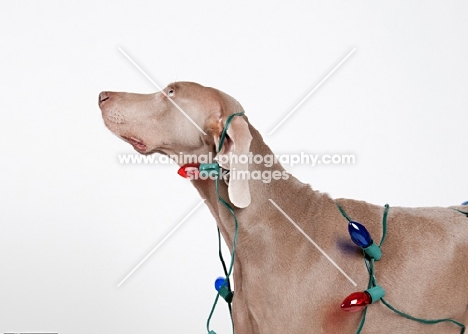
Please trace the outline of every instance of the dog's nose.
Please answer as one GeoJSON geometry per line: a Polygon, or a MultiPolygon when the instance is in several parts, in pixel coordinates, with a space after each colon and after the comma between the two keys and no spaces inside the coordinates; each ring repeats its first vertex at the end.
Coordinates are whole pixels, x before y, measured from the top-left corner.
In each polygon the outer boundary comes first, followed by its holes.
{"type": "Polygon", "coordinates": [[[100,105],[105,101],[109,99],[110,97],[108,92],[101,92],[99,95],[99,102],[98,100],[99,105],[100,105]]]}

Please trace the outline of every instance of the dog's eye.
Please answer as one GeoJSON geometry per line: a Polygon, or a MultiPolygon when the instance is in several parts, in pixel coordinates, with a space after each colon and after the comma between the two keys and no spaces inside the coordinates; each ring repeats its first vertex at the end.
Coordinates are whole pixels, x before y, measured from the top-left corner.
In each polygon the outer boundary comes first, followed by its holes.
{"type": "Polygon", "coordinates": [[[168,96],[171,97],[172,97],[176,94],[175,93],[174,89],[170,89],[168,92],[168,96]]]}

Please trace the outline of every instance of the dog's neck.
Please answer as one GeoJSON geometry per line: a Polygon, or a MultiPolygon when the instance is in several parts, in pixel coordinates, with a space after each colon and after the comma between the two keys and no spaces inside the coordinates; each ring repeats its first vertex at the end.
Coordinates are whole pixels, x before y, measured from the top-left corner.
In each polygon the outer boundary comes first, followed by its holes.
{"type": "MultiPolygon", "coordinates": [[[[238,234],[233,276],[235,299],[238,306],[237,311],[233,313],[238,331],[244,333],[258,333],[254,312],[261,319],[262,309],[255,309],[255,301],[261,299],[262,290],[271,291],[278,288],[272,280],[267,283],[258,280],[269,275],[273,269],[278,273],[283,268],[295,268],[286,274],[291,280],[297,280],[300,275],[306,276],[311,275],[311,268],[320,261],[316,257],[306,256],[302,261],[297,261],[297,249],[302,252],[313,248],[305,238],[300,237],[300,233],[291,226],[269,199],[274,201],[293,220],[309,228],[318,229],[322,236],[320,240],[326,251],[335,246],[332,238],[339,234],[338,230],[344,231],[336,204],[327,194],[315,191],[307,184],[302,183],[290,174],[287,174],[288,178],[265,183],[261,180],[250,180],[249,186],[252,204],[242,209],[233,206],[238,222],[238,234]],[[337,209],[334,217],[323,217],[323,211],[333,212],[333,208],[337,209]],[[246,303],[248,298],[252,304],[247,308],[246,303]]],[[[228,247],[232,253],[235,228],[233,216],[218,199],[214,181],[208,180],[192,181],[209,208],[228,247]]],[[[256,129],[249,125],[249,129],[252,136],[250,151],[253,155],[262,155],[273,154],[256,129]]],[[[249,164],[249,172],[258,171],[276,171],[285,172],[284,168],[277,162],[270,167],[260,164],[249,164]]],[[[331,265],[322,266],[318,265],[312,273],[318,277],[332,276],[336,272],[329,272],[331,265]]],[[[227,185],[220,179],[219,186],[219,195],[230,204],[227,185]]]]}
{"type": "MultiPolygon", "coordinates": [[[[263,164],[249,164],[249,172],[259,171],[261,176],[264,171],[272,172],[277,171],[287,176],[286,180],[282,179],[278,180],[271,179],[271,183],[260,180],[250,180],[250,191],[252,202],[247,208],[241,209],[233,207],[239,222],[239,235],[248,240],[256,240],[262,237],[259,233],[278,228],[268,223],[275,220],[279,212],[270,201],[271,198],[279,207],[295,208],[293,212],[286,213],[297,218],[308,216],[319,207],[318,201],[313,199],[324,195],[312,190],[310,185],[302,183],[290,174],[286,172],[279,162],[274,162],[271,166],[263,164]]],[[[234,221],[232,216],[220,202],[216,193],[215,182],[210,180],[193,181],[194,185],[204,199],[214,217],[227,245],[231,250],[234,234],[234,221]]],[[[269,155],[273,156],[271,149],[265,144],[261,135],[254,127],[249,124],[252,139],[250,150],[252,154],[264,156],[269,155]]],[[[219,181],[219,190],[221,197],[229,203],[227,186],[224,181],[219,181]]]]}

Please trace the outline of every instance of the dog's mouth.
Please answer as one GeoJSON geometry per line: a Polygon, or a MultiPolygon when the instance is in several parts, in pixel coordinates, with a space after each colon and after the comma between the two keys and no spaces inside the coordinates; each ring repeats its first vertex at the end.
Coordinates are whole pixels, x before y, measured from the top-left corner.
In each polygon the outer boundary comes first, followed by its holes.
{"type": "Polygon", "coordinates": [[[138,151],[139,151],[143,152],[147,150],[147,145],[141,140],[132,136],[130,137],[125,136],[121,136],[124,140],[128,142],[138,151]]]}

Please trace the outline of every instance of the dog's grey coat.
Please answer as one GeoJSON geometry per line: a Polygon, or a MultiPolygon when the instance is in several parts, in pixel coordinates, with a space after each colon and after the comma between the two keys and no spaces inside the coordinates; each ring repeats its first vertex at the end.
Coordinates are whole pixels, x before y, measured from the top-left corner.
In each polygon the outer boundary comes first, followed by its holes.
{"type": "MultiPolygon", "coordinates": [[[[347,220],[340,214],[335,201],[329,195],[316,191],[289,175],[289,179],[265,183],[260,180],[247,182],[230,181],[229,187],[221,182],[221,195],[237,207],[236,212],[240,226],[234,273],[235,297],[232,303],[236,334],[253,333],[355,333],[362,313],[344,313],[339,306],[347,294],[367,288],[368,276],[361,252],[350,240],[347,230],[347,220]],[[269,199],[273,200],[359,285],[355,288],[293,225],[270,203],[269,199]]],[[[377,281],[386,291],[386,300],[398,309],[414,316],[428,319],[449,318],[468,324],[468,217],[450,208],[412,208],[390,207],[387,238],[382,250],[383,258],[375,264],[377,281]]],[[[100,94],[100,105],[106,126],[118,136],[131,143],[142,153],[158,152],[164,154],[216,154],[215,149],[227,117],[242,110],[241,105],[231,97],[215,89],[188,82],[178,82],[168,86],[164,91],[149,95],[105,92],[100,94]],[[176,108],[168,99],[167,93],[208,135],[201,134],[176,108]]],[[[461,329],[450,323],[426,325],[405,319],[392,312],[380,302],[368,307],[366,324],[362,333],[459,333],[461,329]]],[[[222,154],[250,151],[254,154],[273,154],[259,133],[245,117],[235,117],[228,132],[228,140],[222,154]]],[[[227,244],[231,249],[234,230],[232,216],[218,201],[213,181],[193,180],[193,184],[209,207],[227,244]]],[[[364,224],[376,240],[381,239],[383,207],[348,199],[337,200],[351,218],[364,224]]],[[[285,171],[279,163],[269,167],[262,165],[234,166],[254,170],[285,171]]]]}

